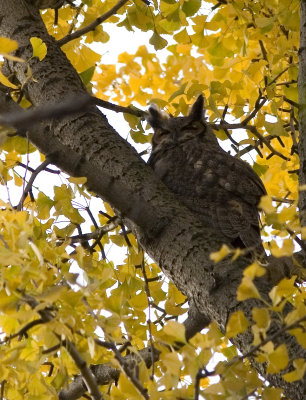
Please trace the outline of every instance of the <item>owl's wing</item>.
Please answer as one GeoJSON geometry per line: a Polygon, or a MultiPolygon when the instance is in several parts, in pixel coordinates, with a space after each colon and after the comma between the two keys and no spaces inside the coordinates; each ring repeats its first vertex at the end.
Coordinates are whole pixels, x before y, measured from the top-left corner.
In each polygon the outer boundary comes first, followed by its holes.
{"type": "MultiPolygon", "coordinates": [[[[196,194],[202,201],[202,206],[205,207],[204,214],[210,214],[210,220],[213,221],[214,228],[217,228],[236,245],[241,245],[247,247],[262,247],[260,235],[258,210],[258,206],[261,196],[265,195],[266,191],[262,182],[258,176],[248,164],[238,159],[234,158],[221,149],[213,152],[206,152],[205,157],[194,158],[195,154],[191,156],[195,170],[196,184],[195,186],[196,194]]],[[[198,212],[201,213],[200,207],[196,207],[198,212]]]]}

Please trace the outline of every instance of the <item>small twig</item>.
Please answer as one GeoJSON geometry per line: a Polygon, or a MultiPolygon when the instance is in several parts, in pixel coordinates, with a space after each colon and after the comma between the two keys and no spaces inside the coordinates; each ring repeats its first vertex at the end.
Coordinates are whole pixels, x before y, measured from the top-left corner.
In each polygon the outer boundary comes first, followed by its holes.
{"type": "Polygon", "coordinates": [[[243,122],[230,124],[231,123],[222,123],[217,125],[215,124],[211,124],[212,129],[224,129],[222,130],[229,129],[246,129],[250,131],[263,143],[268,147],[272,154],[270,156],[276,155],[285,160],[288,161],[289,159],[281,153],[277,151],[277,150],[273,148],[268,139],[260,134],[255,126],[251,125],[245,125],[244,120],[243,122]]]}
{"type": "Polygon", "coordinates": [[[48,374],[48,377],[51,377],[54,370],[54,364],[51,362],[47,362],[47,361],[42,364],[43,365],[51,366],[50,367],[48,374]]]}
{"type": "Polygon", "coordinates": [[[285,96],[283,96],[283,100],[285,101],[291,105],[297,108],[298,110],[299,108],[299,104],[294,101],[290,99],[285,96]]]}
{"type": "Polygon", "coordinates": [[[288,67],[287,67],[276,76],[273,80],[268,83],[267,87],[273,84],[277,81],[279,77],[283,75],[290,67],[289,65],[288,67]]]}
{"type": "Polygon", "coordinates": [[[272,201],[278,202],[281,203],[293,204],[294,202],[294,200],[278,198],[279,197],[272,196],[272,201]]]}
{"type": "Polygon", "coordinates": [[[81,5],[76,8],[76,12],[73,18],[73,20],[70,25],[69,32],[68,34],[71,34],[78,20],[78,17],[84,5],[85,4],[79,4],[81,5]]]}
{"type": "Polygon", "coordinates": [[[293,105],[291,105],[290,118],[290,130],[292,141],[291,155],[295,154],[294,153],[296,151],[298,155],[298,145],[296,137],[295,127],[294,122],[294,109],[293,105]]]}
{"type": "Polygon", "coordinates": [[[91,240],[93,239],[97,240],[98,238],[102,239],[100,238],[106,233],[116,228],[119,224],[120,220],[118,216],[117,219],[113,221],[102,227],[98,228],[92,232],[88,233],[84,233],[76,235],[70,237],[71,243],[73,243],[91,240]]]}
{"type": "Polygon", "coordinates": [[[0,398],[0,400],[3,400],[4,398],[4,389],[6,382],[6,380],[3,380],[1,383],[0,398]]]}
{"type": "Polygon", "coordinates": [[[63,343],[62,342],[58,344],[47,349],[43,350],[42,349],[42,354],[47,354],[53,352],[54,352],[60,349],[63,343]]]}
{"type": "Polygon", "coordinates": [[[293,239],[301,248],[305,253],[306,251],[306,243],[296,235],[297,234],[290,229],[291,228],[286,227],[286,229],[289,234],[293,239]]]}
{"type": "Polygon", "coordinates": [[[126,226],[125,228],[124,224],[121,223],[120,226],[122,230],[122,235],[123,235],[125,240],[128,247],[132,247],[132,245],[128,237],[128,232],[126,230],[126,226]]]}
{"type": "Polygon", "coordinates": [[[200,368],[202,369],[199,369],[196,375],[195,382],[195,389],[194,400],[198,400],[199,399],[200,385],[200,380],[206,378],[210,376],[215,375],[215,370],[211,371],[209,371],[205,368],[200,368]]]}
{"type": "Polygon", "coordinates": [[[46,166],[50,163],[48,159],[46,159],[40,166],[35,169],[30,178],[26,186],[19,202],[16,208],[18,211],[22,210],[24,201],[29,193],[31,192],[34,181],[39,173],[44,170],[46,166]]]}
{"type": "Polygon", "coordinates": [[[86,386],[89,393],[94,400],[102,400],[103,397],[100,391],[95,377],[91,370],[87,365],[86,361],[83,359],[73,343],[66,338],[66,348],[71,357],[80,371],[84,382],[86,386]]]}
{"type": "Polygon", "coordinates": [[[265,48],[262,40],[259,40],[259,43],[263,57],[264,60],[268,62],[268,58],[266,49],[265,48]]]}
{"type": "Polygon", "coordinates": [[[263,106],[266,103],[267,99],[263,97],[261,92],[260,90],[259,95],[255,103],[253,111],[240,123],[245,126],[255,117],[258,112],[263,106]],[[263,101],[260,101],[261,100],[263,101]]]}
{"type": "Polygon", "coordinates": [[[5,245],[3,246],[7,249],[9,249],[9,245],[8,244],[4,238],[2,234],[0,234],[0,241],[5,245]]]}
{"type": "MultiPolygon", "coordinates": [[[[20,166],[24,168],[33,173],[34,171],[35,173],[35,169],[30,167],[23,163],[19,161],[16,161],[16,165],[20,166]]],[[[45,171],[50,173],[57,174],[58,174],[58,175],[62,173],[62,171],[60,170],[54,170],[49,168],[45,168],[45,171]]]]}
{"type": "Polygon", "coordinates": [[[145,267],[144,255],[144,251],[142,249],[142,261],[141,265],[142,273],[144,278],[145,286],[145,292],[147,297],[148,305],[148,321],[147,319],[148,324],[149,336],[149,340],[152,351],[152,365],[151,380],[153,380],[154,374],[154,370],[153,353],[154,346],[153,341],[152,331],[151,312],[151,303],[150,299],[152,298],[148,282],[148,279],[145,267]]]}
{"type": "Polygon", "coordinates": [[[289,86],[290,84],[294,84],[297,83],[297,80],[292,80],[290,81],[277,83],[276,86],[284,86],[282,85],[289,86]]]}
{"type": "MultiPolygon", "coordinates": [[[[108,349],[112,350],[116,359],[121,367],[123,371],[130,380],[131,382],[139,392],[144,398],[145,400],[149,400],[148,390],[142,386],[138,379],[137,378],[132,372],[130,367],[126,362],[124,358],[121,354],[120,350],[118,350],[114,342],[110,341],[110,342],[99,341],[101,340],[97,339],[94,341],[99,345],[108,349]]],[[[150,350],[153,351],[153,357],[152,361],[154,364],[154,347],[150,350]]]]}
{"type": "Polygon", "coordinates": [[[147,114],[146,112],[135,108],[129,107],[120,106],[101,99],[94,97],[92,97],[92,102],[98,106],[105,108],[118,113],[126,113],[137,116],[137,117],[142,118],[147,114]]]}
{"type": "Polygon", "coordinates": [[[85,34],[91,31],[94,31],[96,27],[102,23],[116,13],[120,8],[126,4],[129,0],[120,0],[116,5],[107,12],[101,16],[97,18],[97,19],[87,26],[78,30],[73,33],[67,35],[61,39],[57,42],[59,46],[62,46],[70,41],[80,37],[85,34]]]}
{"type": "Polygon", "coordinates": [[[0,342],[0,344],[4,344],[8,342],[17,337],[18,337],[20,341],[22,337],[23,337],[27,338],[28,336],[27,332],[32,328],[38,325],[45,323],[49,321],[45,321],[41,318],[35,320],[30,322],[27,324],[17,332],[16,333],[6,337],[0,342]]]}
{"type": "MultiPolygon", "coordinates": [[[[99,247],[101,252],[102,258],[102,259],[106,259],[106,256],[104,248],[101,242],[102,234],[101,237],[98,237],[90,248],[91,252],[97,244],[99,247]]],[[[99,229],[98,225],[89,207],[87,205],[86,210],[87,212],[95,228],[95,229],[99,229]]]]}

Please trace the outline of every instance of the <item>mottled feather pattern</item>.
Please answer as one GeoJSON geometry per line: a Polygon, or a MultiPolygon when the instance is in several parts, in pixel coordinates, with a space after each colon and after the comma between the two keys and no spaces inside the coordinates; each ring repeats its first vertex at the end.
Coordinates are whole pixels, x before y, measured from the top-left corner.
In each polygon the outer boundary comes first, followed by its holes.
{"type": "Polygon", "coordinates": [[[150,108],[147,119],[154,130],[152,141],[152,151],[148,163],[169,189],[177,195],[178,199],[200,218],[204,224],[221,233],[230,240],[233,246],[259,249],[263,251],[260,235],[258,212],[258,206],[261,196],[266,194],[265,188],[259,177],[247,163],[230,155],[221,148],[212,130],[205,121],[203,113],[203,96],[199,96],[187,117],[166,117],[155,108],[150,108]]]}

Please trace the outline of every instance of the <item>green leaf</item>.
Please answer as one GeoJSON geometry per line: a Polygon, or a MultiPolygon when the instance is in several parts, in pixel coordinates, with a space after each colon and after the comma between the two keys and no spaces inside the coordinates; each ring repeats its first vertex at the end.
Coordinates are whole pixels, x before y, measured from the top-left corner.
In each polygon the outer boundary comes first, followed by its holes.
{"type": "Polygon", "coordinates": [[[130,133],[132,138],[135,143],[142,143],[142,144],[150,142],[150,136],[148,135],[144,135],[140,130],[134,131],[135,130],[130,130],[130,133]]]}
{"type": "Polygon", "coordinates": [[[184,2],[182,9],[182,10],[188,18],[189,17],[193,15],[200,9],[201,5],[201,0],[188,0],[184,2]]]}
{"type": "Polygon", "coordinates": [[[265,173],[269,168],[269,166],[267,165],[257,164],[259,163],[254,162],[253,167],[254,170],[258,176],[261,176],[265,174],[265,173]]]}
{"type": "Polygon", "coordinates": [[[90,82],[93,76],[95,70],[95,66],[93,66],[84,71],[79,74],[80,77],[85,86],[90,82]]]}
{"type": "Polygon", "coordinates": [[[166,40],[159,35],[155,30],[152,36],[149,41],[150,44],[154,46],[155,50],[159,50],[164,48],[168,43],[167,40],[166,40]]]}

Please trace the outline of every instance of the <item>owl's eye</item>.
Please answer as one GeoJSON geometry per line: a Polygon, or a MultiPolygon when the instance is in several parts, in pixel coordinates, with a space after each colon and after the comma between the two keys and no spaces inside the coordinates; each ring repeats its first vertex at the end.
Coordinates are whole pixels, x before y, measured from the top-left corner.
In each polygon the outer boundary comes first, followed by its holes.
{"type": "Polygon", "coordinates": [[[156,145],[163,141],[166,137],[171,135],[170,131],[165,129],[159,129],[157,130],[156,130],[153,136],[152,141],[153,144],[156,145]]]}

